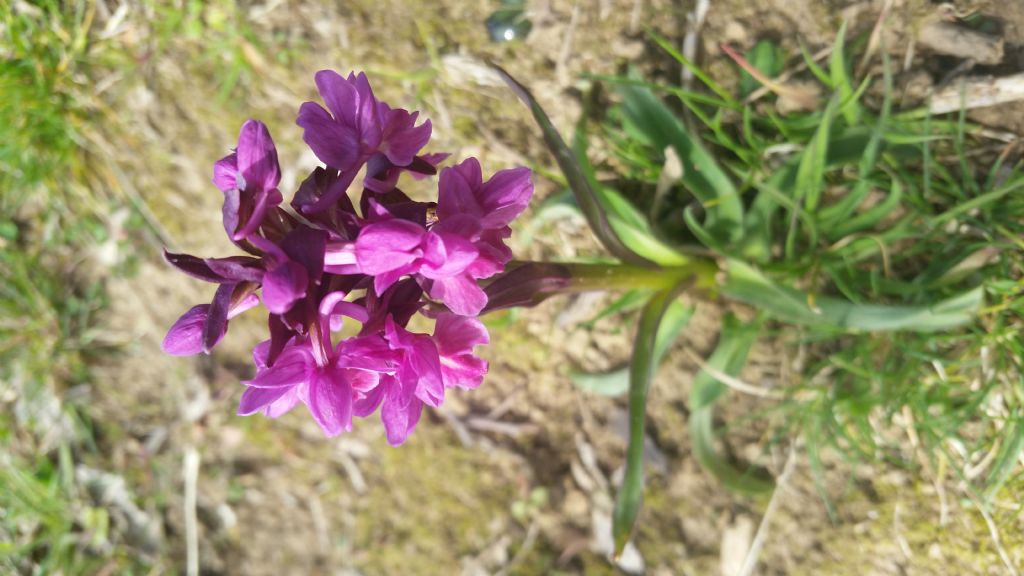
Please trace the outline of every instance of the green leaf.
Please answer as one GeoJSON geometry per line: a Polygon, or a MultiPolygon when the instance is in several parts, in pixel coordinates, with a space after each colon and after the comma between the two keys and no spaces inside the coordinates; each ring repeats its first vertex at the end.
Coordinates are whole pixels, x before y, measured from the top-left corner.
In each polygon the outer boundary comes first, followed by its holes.
{"type": "MultiPolygon", "coordinates": [[[[739,493],[757,495],[769,493],[775,485],[767,472],[761,469],[742,471],[720,455],[715,447],[715,435],[713,425],[713,406],[728,388],[702,369],[695,379],[690,394],[690,414],[689,426],[693,455],[705,471],[713,475],[728,488],[739,493]]],[[[747,356],[759,333],[759,323],[741,325],[734,316],[730,315],[725,318],[718,346],[708,361],[708,366],[730,375],[738,375],[745,364],[747,356]]]]}
{"type": "Polygon", "coordinates": [[[623,109],[627,117],[656,149],[663,150],[670,146],[674,148],[683,164],[683,184],[704,206],[706,214],[704,226],[710,233],[721,241],[731,242],[738,239],[742,233],[743,215],[743,206],[737,190],[730,178],[719,166],[697,138],[692,137],[673,112],[648,89],[636,86],[621,86],[620,91],[624,98],[623,109]]]}
{"type": "Polygon", "coordinates": [[[609,221],[613,229],[625,245],[638,254],[660,265],[667,266],[677,266],[685,264],[691,260],[686,256],[659,239],[652,230],[648,222],[640,212],[618,192],[610,188],[602,186],[597,188],[606,208],[609,221]]]}
{"type": "Polygon", "coordinates": [[[964,325],[974,320],[983,301],[983,288],[979,287],[954,297],[927,306],[913,306],[857,304],[834,297],[815,297],[810,294],[777,284],[758,270],[738,260],[728,260],[727,279],[721,290],[724,295],[751,305],[784,322],[851,331],[884,331],[905,330],[917,332],[931,332],[964,325]]]}
{"type": "MultiPolygon", "coordinates": [[[[844,20],[834,42],[830,63],[830,75],[832,86],[839,98],[840,102],[846,103],[857,101],[854,97],[854,84],[848,72],[844,49],[847,24],[844,20]]],[[[853,126],[858,123],[860,112],[859,106],[844,106],[843,114],[848,125],[853,126]]]]}
{"type": "Polygon", "coordinates": [[[728,90],[717,83],[700,68],[691,62],[667,39],[661,36],[652,30],[648,28],[647,33],[657,44],[675,59],[713,92],[732,107],[739,107],[728,90]]]}
{"type": "Polygon", "coordinates": [[[986,494],[987,499],[991,500],[1003,486],[1011,474],[1017,467],[1017,463],[1021,454],[1024,450],[1024,430],[1021,426],[1019,415],[1010,420],[1000,433],[1000,437],[1005,441],[999,451],[992,469],[987,477],[986,483],[988,487],[986,494]]]}
{"type": "Polygon", "coordinates": [[[528,107],[542,131],[545,142],[565,175],[571,189],[594,234],[611,254],[624,262],[644,266],[653,266],[652,262],[630,250],[615,233],[598,196],[576,158],[573,152],[566,144],[540,105],[528,90],[501,68],[495,65],[495,69],[521,101],[528,107]]]}
{"type": "MultiPolygon", "coordinates": [[[[654,362],[655,366],[660,365],[661,361],[671,345],[689,322],[693,315],[695,308],[674,300],[665,313],[656,336],[654,362]]],[[[607,396],[618,396],[625,393],[629,389],[630,373],[628,366],[611,372],[597,374],[589,373],[570,373],[570,380],[578,387],[587,392],[607,396]]]]}
{"type": "Polygon", "coordinates": [[[872,228],[885,217],[891,215],[900,202],[903,196],[903,188],[898,180],[892,180],[892,189],[887,197],[881,202],[871,208],[844,221],[838,222],[830,229],[831,238],[839,238],[853,233],[872,228]]]}
{"type": "MultiPolygon", "coordinates": [[[[745,57],[750,64],[770,78],[774,78],[782,72],[784,64],[784,55],[781,48],[771,40],[762,40],[746,53],[745,57]]],[[[761,86],[760,82],[755,79],[746,71],[742,71],[739,86],[739,91],[742,96],[746,96],[761,86]]]]}
{"type": "Polygon", "coordinates": [[[641,312],[640,320],[636,335],[633,355],[630,367],[629,398],[629,439],[627,451],[625,476],[617,497],[613,514],[613,534],[616,554],[621,553],[630,537],[643,500],[644,482],[644,446],[647,397],[655,370],[657,353],[657,337],[663,317],[685,283],[675,288],[661,291],[655,294],[641,312]]]}

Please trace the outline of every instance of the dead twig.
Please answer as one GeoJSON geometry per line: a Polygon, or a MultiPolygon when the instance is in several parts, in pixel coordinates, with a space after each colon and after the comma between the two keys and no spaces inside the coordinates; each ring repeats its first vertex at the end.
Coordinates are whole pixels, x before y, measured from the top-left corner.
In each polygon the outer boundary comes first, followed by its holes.
{"type": "Polygon", "coordinates": [[[766,540],[771,521],[779,506],[781,495],[787,484],[795,468],[796,460],[796,445],[799,439],[791,444],[788,456],[782,472],[776,482],[776,486],[744,560],[741,570],[738,572],[738,576],[751,576],[756,569],[760,553],[766,540]]]}
{"type": "Polygon", "coordinates": [[[715,368],[707,363],[698,355],[690,350],[686,350],[687,355],[703,370],[726,386],[741,393],[768,399],[783,399],[784,395],[776,391],[763,388],[746,383],[715,368]]]}
{"type": "Polygon", "coordinates": [[[1024,73],[995,78],[991,77],[976,78],[967,78],[939,90],[932,95],[929,105],[929,109],[932,114],[940,114],[957,111],[962,107],[967,110],[1024,100],[1024,73]]]}
{"type": "Polygon", "coordinates": [[[183,464],[184,496],[184,506],[187,568],[186,575],[191,576],[199,576],[197,501],[197,485],[200,462],[200,456],[194,447],[190,446],[185,449],[183,464]]]}

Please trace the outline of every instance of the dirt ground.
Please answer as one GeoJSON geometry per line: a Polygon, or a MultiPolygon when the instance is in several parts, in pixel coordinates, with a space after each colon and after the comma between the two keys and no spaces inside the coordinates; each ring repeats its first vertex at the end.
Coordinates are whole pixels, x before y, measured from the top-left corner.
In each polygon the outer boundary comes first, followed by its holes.
{"type": "MultiPolygon", "coordinates": [[[[533,30],[523,43],[491,44],[483,23],[497,2],[362,0],[345,4],[287,1],[248,5],[247,18],[257,41],[241,53],[250,71],[240,78],[242,100],[218,100],[222,56],[187,37],[156,41],[158,13],[130,12],[114,37],[135,53],[143,74],[113,81],[107,93],[121,120],[105,134],[123,172],[119,185],[149,212],[151,229],[132,239],[142,252],[137,276],[110,282],[112,308],[103,330],[120,336],[122,351],[102,364],[91,397],[97,417],[109,426],[93,466],[123,476],[143,519],[126,529],[127,537],[149,542],[160,573],[179,573],[185,558],[184,464],[189,453],[198,456],[199,557],[203,574],[614,574],[620,569],[657,575],[737,574],[768,504],[730,493],[703,472],[689,454],[686,397],[697,368],[687,350],[703,356],[713,350],[722,309],[705,303],[660,372],[651,395],[649,491],[634,549],[616,567],[609,558],[611,504],[625,450],[625,399],[582,394],[567,378],[571,369],[606,370],[626,362],[632,332],[618,317],[585,330],[573,325],[601,303],[593,298],[551,300],[540,308],[492,319],[491,372],[479,391],[454,394],[443,412],[429,414],[403,448],[389,448],[376,421],[359,422],[353,434],[327,441],[302,409],[275,421],[234,416],[242,379],[251,375],[246,356],[262,330],[258,320],[244,316],[233,322],[229,339],[211,358],[167,358],[158,349],[165,330],[183,310],[210,297],[208,287],[175,274],[158,257],[161,245],[202,255],[230,255],[220,221],[220,195],[209,182],[210,167],[234,142],[241,121],[250,116],[267,122],[279,146],[286,191],[316,164],[293,121],[299,103],[315,97],[312,75],[319,68],[367,70],[380,97],[396,105],[421,108],[435,123],[433,149],[480,157],[487,172],[517,163],[551,165],[525,112],[486,70],[487,58],[500,63],[532,88],[563,129],[577,119],[579,74],[619,72],[634,64],[656,76],[679,75],[642,35],[648,25],[678,42],[690,4],[667,0],[530,1],[533,30]]],[[[760,559],[760,574],[1004,574],[983,520],[965,503],[940,501],[945,493],[923,474],[827,461],[823,486],[817,486],[806,459],[798,455],[792,475],[781,489],[760,559]]],[[[796,37],[816,49],[829,43],[843,13],[868,23],[880,4],[853,0],[714,1],[700,40],[702,59],[714,71],[722,69],[719,42],[747,45],[768,35],[794,49],[796,37]]],[[[522,258],[563,258],[596,253],[598,248],[581,224],[567,219],[547,226],[515,248],[522,258]]],[[[729,432],[729,451],[781,473],[787,456],[740,423],[729,432]]],[[[755,382],[778,377],[794,351],[767,343],[758,348],[744,378],[755,382]]],[[[1024,13],[1011,11],[1007,35],[1008,44],[1023,42],[1024,13]]],[[[750,398],[736,397],[723,418],[758,409],[750,398]]],[[[1024,567],[1020,534],[1003,536],[1015,562],[1024,567]]],[[[552,193],[555,185],[538,177],[538,194],[552,193]]],[[[930,4],[900,4],[912,16],[930,4]]]]}

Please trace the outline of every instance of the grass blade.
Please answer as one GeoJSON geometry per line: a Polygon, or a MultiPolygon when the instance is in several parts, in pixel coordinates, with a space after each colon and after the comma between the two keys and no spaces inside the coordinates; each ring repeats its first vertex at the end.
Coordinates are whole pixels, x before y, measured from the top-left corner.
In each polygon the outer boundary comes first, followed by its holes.
{"type": "Polygon", "coordinates": [[[743,206],[735,185],[696,138],[691,135],[670,109],[649,90],[638,86],[620,86],[620,93],[624,96],[623,108],[627,117],[645,136],[656,149],[663,150],[670,146],[674,148],[683,164],[683,184],[704,206],[706,213],[704,227],[719,240],[731,242],[738,239],[742,233],[743,206]]]}
{"type": "Polygon", "coordinates": [[[959,295],[928,306],[896,306],[858,304],[832,297],[816,297],[811,294],[777,284],[755,268],[737,260],[729,260],[728,265],[728,277],[722,289],[724,295],[757,307],[779,320],[804,325],[864,332],[904,330],[920,332],[937,331],[964,325],[974,320],[983,300],[983,288],[979,287],[959,295]]]}
{"type": "MultiPolygon", "coordinates": [[[[765,470],[757,469],[743,472],[721,456],[715,448],[715,435],[713,427],[713,405],[723,395],[727,388],[703,369],[694,381],[690,396],[690,414],[689,426],[693,455],[704,470],[713,475],[728,488],[739,493],[751,495],[767,494],[774,488],[774,484],[765,470]]],[[[759,324],[741,325],[731,314],[725,320],[717,348],[708,361],[708,366],[730,375],[736,375],[742,370],[749,352],[759,333],[759,324]]]]}
{"type": "Polygon", "coordinates": [[[624,262],[636,265],[655,267],[652,262],[629,249],[616,234],[606,214],[600,199],[579,164],[573,152],[566,144],[538,102],[526,88],[500,67],[494,65],[495,69],[521,101],[528,107],[542,131],[545,142],[565,175],[571,189],[594,234],[610,253],[624,262]]]}

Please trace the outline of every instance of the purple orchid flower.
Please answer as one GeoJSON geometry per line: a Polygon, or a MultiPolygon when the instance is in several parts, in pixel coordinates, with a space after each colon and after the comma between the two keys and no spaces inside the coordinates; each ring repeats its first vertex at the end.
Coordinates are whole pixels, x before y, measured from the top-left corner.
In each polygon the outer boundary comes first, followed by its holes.
{"type": "Polygon", "coordinates": [[[534,190],[526,169],[502,170],[485,182],[475,158],[440,172],[438,204],[413,200],[397,186],[404,172],[416,179],[434,175],[446,154],[419,154],[432,134],[429,120],[417,125],[419,115],[376,100],[366,76],[320,71],[315,80],[326,107],[309,101],[301,106],[297,120],[305,140],[326,166],[317,168],[302,183],[290,202],[294,212],[281,207],[280,172],[275,147],[266,126],[252,119],[243,124],[235,151],[215,164],[213,180],[224,193],[224,225],[230,239],[250,255],[203,259],[185,254],[164,253],[167,261],[187,274],[218,286],[212,301],[189,309],[171,328],[163,342],[164,351],[178,356],[207,352],[225,337],[230,319],[262,301],[268,311],[269,338],[253,348],[256,376],[246,381],[238,411],[240,415],[259,413],[275,419],[303,403],[328,437],[351,429],[354,417],[367,417],[379,410],[389,444],[403,444],[421,419],[424,407],[440,407],[449,388],[478,388],[487,372],[489,364],[475,354],[476,347],[490,342],[487,331],[476,317],[489,301],[477,281],[501,273],[513,254],[504,241],[511,235],[510,222],[524,210],[534,190]],[[417,313],[435,320],[433,334],[415,333],[408,328],[417,313]],[[358,336],[336,339],[346,317],[362,323],[358,336]],[[356,203],[348,197],[356,175],[365,169],[361,196],[356,203]]]}
{"type": "Polygon", "coordinates": [[[243,382],[248,388],[241,398],[238,415],[249,415],[259,411],[275,417],[287,412],[300,401],[306,404],[314,418],[326,435],[333,436],[351,429],[354,403],[362,396],[376,387],[382,374],[386,374],[395,363],[395,356],[379,337],[354,337],[332,345],[331,324],[340,329],[339,316],[347,316],[364,322],[368,317],[365,308],[345,300],[345,292],[333,292],[325,297],[320,306],[316,333],[303,340],[293,339],[280,354],[271,367],[266,365],[269,343],[261,344],[254,353],[257,364],[264,366],[252,380],[243,382]]]}
{"type": "Polygon", "coordinates": [[[455,313],[469,316],[477,314],[486,304],[486,296],[475,280],[474,267],[480,253],[473,243],[481,230],[471,219],[460,218],[440,223],[428,230],[414,223],[398,219],[371,224],[364,227],[355,243],[355,258],[362,273],[374,276],[374,288],[379,295],[403,276],[414,275],[423,281],[431,297],[442,301],[455,313]]]}
{"type": "MultiPolygon", "coordinates": [[[[331,70],[321,70],[315,76],[316,84],[327,109],[314,102],[306,102],[301,105],[296,123],[305,130],[303,138],[320,160],[333,169],[341,171],[351,182],[359,168],[368,162],[373,163],[368,179],[369,187],[379,192],[387,192],[389,183],[398,180],[391,169],[401,167],[420,172],[433,173],[434,168],[429,160],[421,159],[418,167],[413,165],[418,153],[429,141],[432,128],[429,119],[417,127],[418,112],[395,109],[376,99],[365,75],[352,73],[346,78],[331,70]]],[[[315,202],[303,205],[302,212],[313,213],[326,209],[341,197],[343,191],[333,187],[315,202]]]]}
{"type": "Polygon", "coordinates": [[[227,333],[228,320],[259,304],[259,299],[252,291],[251,285],[238,290],[239,284],[222,284],[218,290],[213,303],[196,305],[180,317],[169,330],[162,343],[162,348],[166,353],[176,356],[190,356],[204,352],[208,353],[227,333]]]}
{"type": "Polygon", "coordinates": [[[276,149],[268,129],[262,122],[249,119],[242,125],[236,150],[214,164],[213,182],[224,194],[223,217],[224,226],[230,238],[236,242],[244,240],[258,229],[268,211],[282,202],[283,198],[277,187],[281,178],[276,149]]]}

